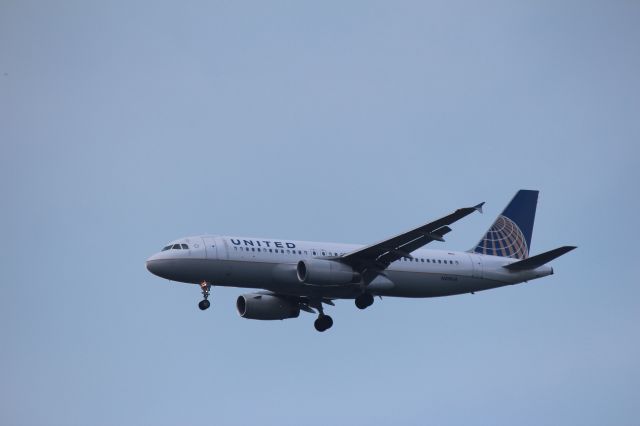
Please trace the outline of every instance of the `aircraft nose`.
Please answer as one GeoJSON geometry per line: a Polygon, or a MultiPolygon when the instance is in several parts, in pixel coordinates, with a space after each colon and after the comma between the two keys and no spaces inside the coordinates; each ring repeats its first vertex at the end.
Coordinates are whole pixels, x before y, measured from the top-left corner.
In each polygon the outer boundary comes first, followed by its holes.
{"type": "Polygon", "coordinates": [[[146,260],[146,267],[148,271],[155,275],[157,275],[156,270],[157,272],[157,268],[154,264],[154,261],[150,259],[146,260]]]}
{"type": "Polygon", "coordinates": [[[163,273],[163,269],[164,269],[162,264],[164,263],[160,258],[159,260],[159,256],[157,254],[150,257],[146,260],[146,267],[148,271],[157,276],[161,277],[163,273]]]}

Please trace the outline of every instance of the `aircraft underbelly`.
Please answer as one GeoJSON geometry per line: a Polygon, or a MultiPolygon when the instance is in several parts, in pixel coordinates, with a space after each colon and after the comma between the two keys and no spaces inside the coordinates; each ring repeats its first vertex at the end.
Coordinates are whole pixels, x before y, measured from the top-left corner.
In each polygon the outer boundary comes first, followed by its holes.
{"type": "Polygon", "coordinates": [[[393,288],[386,290],[378,291],[376,294],[399,297],[436,297],[467,293],[475,291],[479,291],[497,287],[504,285],[503,283],[496,282],[469,276],[448,274],[396,271],[388,271],[387,275],[394,284],[393,288]]]}
{"type": "MultiPolygon", "coordinates": [[[[355,298],[361,291],[359,285],[329,286],[305,285],[298,282],[294,272],[289,264],[280,264],[264,262],[245,262],[218,260],[208,262],[206,270],[200,269],[197,274],[204,275],[206,280],[218,285],[245,288],[260,288],[279,293],[300,296],[312,296],[332,298],[355,298]]],[[[418,298],[446,296],[484,290],[502,286],[507,283],[464,275],[387,270],[384,278],[373,282],[368,290],[375,295],[418,298]]],[[[203,279],[194,279],[190,282],[199,282],[203,279]]]]}

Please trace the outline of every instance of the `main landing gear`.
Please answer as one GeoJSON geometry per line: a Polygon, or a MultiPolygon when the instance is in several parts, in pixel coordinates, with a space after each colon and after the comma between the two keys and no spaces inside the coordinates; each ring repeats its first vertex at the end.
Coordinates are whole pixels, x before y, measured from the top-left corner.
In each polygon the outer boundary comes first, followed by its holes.
{"type": "Polygon", "coordinates": [[[314,322],[314,326],[317,331],[322,332],[326,331],[327,330],[332,327],[333,323],[333,321],[331,317],[327,315],[321,314],[314,322]]]}
{"type": "Polygon", "coordinates": [[[204,311],[210,307],[210,302],[208,299],[210,292],[211,284],[205,281],[199,284],[202,292],[203,298],[202,302],[201,300],[198,305],[199,309],[204,311]]]}
{"type": "Polygon", "coordinates": [[[362,293],[362,294],[355,298],[355,305],[360,309],[365,309],[370,306],[374,303],[374,297],[372,294],[366,293],[362,293]]]}
{"type": "Polygon", "coordinates": [[[314,322],[314,326],[317,331],[322,332],[327,330],[332,327],[333,323],[332,319],[329,315],[325,315],[322,306],[322,301],[316,307],[319,312],[319,316],[314,322]]]}

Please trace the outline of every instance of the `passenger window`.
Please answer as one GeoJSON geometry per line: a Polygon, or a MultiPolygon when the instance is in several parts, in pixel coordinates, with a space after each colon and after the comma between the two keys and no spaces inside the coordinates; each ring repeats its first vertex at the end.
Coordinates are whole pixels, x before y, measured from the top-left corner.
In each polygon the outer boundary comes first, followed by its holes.
{"type": "Polygon", "coordinates": [[[256,250],[259,252],[261,252],[261,249],[259,248],[256,250]]]}
{"type": "Polygon", "coordinates": [[[440,260],[438,260],[438,263],[442,263],[442,261],[440,260]]]}
{"type": "Polygon", "coordinates": [[[269,249],[269,252],[272,253],[273,251],[273,249],[269,249]]]}
{"type": "Polygon", "coordinates": [[[424,263],[424,259],[422,257],[421,262],[424,263]]]}
{"type": "Polygon", "coordinates": [[[251,249],[254,253],[255,252],[255,248],[252,247],[251,249]]]}
{"type": "Polygon", "coordinates": [[[316,253],[317,252],[313,251],[313,255],[316,255],[316,253]]]}
{"type": "Polygon", "coordinates": [[[305,249],[304,253],[306,256],[308,254],[306,250],[305,249]]]}

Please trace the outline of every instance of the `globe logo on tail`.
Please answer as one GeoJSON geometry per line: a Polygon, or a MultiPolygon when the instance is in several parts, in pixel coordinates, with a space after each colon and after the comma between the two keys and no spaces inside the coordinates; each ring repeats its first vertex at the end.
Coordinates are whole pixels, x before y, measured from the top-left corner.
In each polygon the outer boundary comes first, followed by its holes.
{"type": "Polygon", "coordinates": [[[500,215],[483,238],[474,250],[476,253],[520,259],[526,259],[529,252],[524,234],[522,232],[515,222],[503,215],[500,215]]]}

